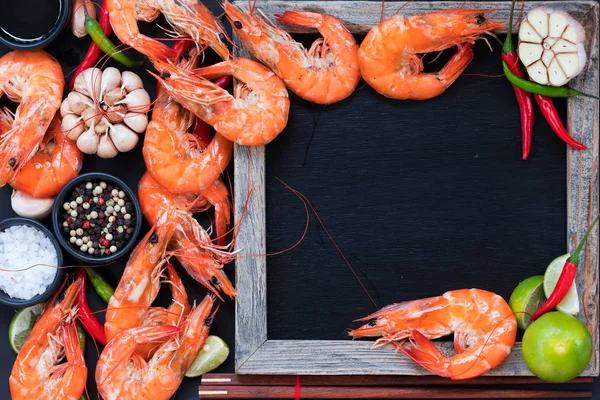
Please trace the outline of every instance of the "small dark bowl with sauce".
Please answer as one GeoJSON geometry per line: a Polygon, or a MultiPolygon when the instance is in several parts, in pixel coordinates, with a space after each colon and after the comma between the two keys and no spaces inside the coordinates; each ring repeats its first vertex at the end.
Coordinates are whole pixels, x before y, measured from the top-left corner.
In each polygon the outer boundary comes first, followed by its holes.
{"type": "Polygon", "coordinates": [[[43,48],[55,39],[69,25],[71,18],[72,0],[1,0],[0,25],[0,42],[9,48],[23,50],[33,50],[43,48]]]}

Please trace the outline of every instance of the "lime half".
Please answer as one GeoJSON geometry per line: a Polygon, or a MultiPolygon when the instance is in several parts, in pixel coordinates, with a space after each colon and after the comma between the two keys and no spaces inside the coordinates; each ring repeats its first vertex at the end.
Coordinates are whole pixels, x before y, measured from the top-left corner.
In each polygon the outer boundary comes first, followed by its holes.
{"type": "Polygon", "coordinates": [[[511,309],[515,314],[519,328],[523,330],[527,329],[531,322],[530,319],[531,315],[541,306],[545,300],[543,285],[544,277],[540,275],[528,278],[519,283],[513,292],[509,300],[509,305],[511,309]]]}
{"type": "Polygon", "coordinates": [[[36,305],[19,310],[13,317],[10,323],[8,332],[10,345],[15,352],[18,353],[29,335],[36,321],[43,311],[45,303],[41,303],[36,305]]]}
{"type": "MultiPolygon", "coordinates": [[[[568,253],[554,259],[548,266],[545,273],[543,286],[546,297],[549,297],[556,285],[565,263],[570,255],[568,253]]],[[[575,283],[574,281],[566,296],[557,306],[556,309],[565,313],[573,315],[577,315],[579,311],[579,299],[575,283]]]]}
{"type": "Polygon", "coordinates": [[[187,377],[196,377],[213,370],[220,366],[227,358],[229,354],[229,347],[219,336],[209,335],[205,344],[188,370],[185,375],[187,377]]]}

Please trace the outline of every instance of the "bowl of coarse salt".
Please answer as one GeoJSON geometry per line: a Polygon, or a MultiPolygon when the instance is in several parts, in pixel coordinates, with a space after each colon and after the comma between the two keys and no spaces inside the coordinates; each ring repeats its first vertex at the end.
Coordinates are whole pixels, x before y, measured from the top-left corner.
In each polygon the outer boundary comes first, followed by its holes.
{"type": "Polygon", "coordinates": [[[27,307],[47,300],[61,285],[64,274],[62,267],[63,258],[59,243],[48,229],[37,221],[26,218],[12,218],[0,222],[0,303],[17,308],[27,307]]]}

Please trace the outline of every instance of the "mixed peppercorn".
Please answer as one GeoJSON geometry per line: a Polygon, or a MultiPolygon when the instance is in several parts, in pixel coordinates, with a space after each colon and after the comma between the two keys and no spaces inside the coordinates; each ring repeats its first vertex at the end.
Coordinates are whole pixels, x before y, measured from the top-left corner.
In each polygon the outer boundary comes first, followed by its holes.
{"type": "Polygon", "coordinates": [[[93,256],[107,256],[117,252],[127,244],[133,234],[136,220],[134,205],[126,193],[118,187],[104,182],[87,182],[77,186],[69,197],[65,199],[63,218],[63,232],[69,236],[69,242],[81,252],[93,256]]]}

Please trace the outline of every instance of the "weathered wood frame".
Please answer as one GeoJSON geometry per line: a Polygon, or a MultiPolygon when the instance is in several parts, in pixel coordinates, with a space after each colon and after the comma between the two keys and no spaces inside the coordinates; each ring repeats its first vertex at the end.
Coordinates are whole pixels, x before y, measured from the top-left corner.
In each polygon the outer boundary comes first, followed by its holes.
{"type": "MultiPolygon", "coordinates": [[[[371,349],[372,342],[362,341],[269,340],[267,336],[267,262],[265,257],[242,257],[236,263],[236,285],[238,296],[236,308],[235,369],[237,374],[364,375],[426,375],[430,373],[417,366],[407,358],[399,356],[393,349],[371,349]]],[[[599,147],[598,135],[599,101],[587,98],[571,98],[568,102],[568,129],[575,138],[585,143],[590,148],[586,151],[567,150],[567,192],[568,200],[567,247],[571,252],[591,220],[598,213],[599,147]]],[[[243,254],[266,254],[265,147],[235,146],[235,167],[234,197],[236,225],[243,214],[236,247],[243,250],[243,254]],[[251,194],[246,205],[249,190],[251,194]]],[[[291,9],[318,11],[336,16],[344,21],[352,32],[364,34],[380,20],[380,2],[358,1],[260,0],[258,4],[262,12],[270,18],[275,14],[291,9]]],[[[577,281],[581,302],[580,318],[585,322],[593,337],[593,359],[581,376],[599,376],[598,275],[598,228],[590,236],[581,260],[577,281]]],[[[574,88],[598,95],[599,87],[599,3],[595,1],[550,1],[544,2],[526,1],[526,10],[544,4],[566,10],[585,26],[588,36],[586,46],[588,64],[585,72],[571,83],[574,88]]],[[[488,374],[499,376],[531,375],[521,358],[521,343],[517,343],[508,359],[499,367],[488,374]]],[[[408,3],[401,11],[407,15],[460,6],[463,2],[438,1],[424,2],[408,3]]],[[[493,19],[508,21],[511,1],[493,2],[476,2],[469,3],[471,8],[497,10],[489,15],[493,19]]],[[[385,1],[385,16],[390,17],[404,2],[385,1]]],[[[234,33],[235,53],[248,56],[234,33]]],[[[303,28],[285,26],[291,34],[311,32],[303,28]]],[[[441,343],[442,351],[451,351],[452,343],[441,343]]],[[[237,1],[241,7],[247,9],[247,1],[237,1]]]]}

